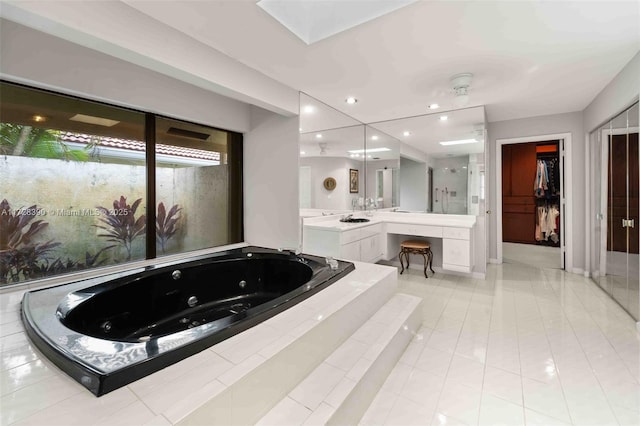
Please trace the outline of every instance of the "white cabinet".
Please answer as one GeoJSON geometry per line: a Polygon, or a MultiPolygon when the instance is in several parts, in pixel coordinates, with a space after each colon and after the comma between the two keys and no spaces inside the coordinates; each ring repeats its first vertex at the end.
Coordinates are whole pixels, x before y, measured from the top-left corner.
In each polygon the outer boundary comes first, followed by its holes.
{"type": "Polygon", "coordinates": [[[443,232],[442,257],[443,269],[464,272],[472,272],[473,266],[472,261],[473,257],[472,252],[472,246],[470,238],[470,229],[460,228],[448,228],[444,227],[443,232]]]}
{"type": "MultiPolygon", "coordinates": [[[[469,273],[473,272],[473,223],[468,225],[464,224],[453,223],[445,217],[438,219],[442,224],[436,222],[431,224],[403,222],[390,220],[383,220],[373,224],[349,226],[305,226],[303,239],[304,243],[304,252],[321,256],[330,256],[340,259],[359,261],[374,263],[383,258],[389,260],[397,255],[397,247],[398,235],[408,237],[425,237],[430,240],[437,239],[442,241],[442,269],[469,273]]],[[[436,249],[440,248],[439,244],[435,243],[436,249]]],[[[440,257],[436,254],[436,260],[440,257]]]]}
{"type": "Polygon", "coordinates": [[[360,241],[356,241],[341,245],[340,248],[338,258],[348,260],[354,260],[359,261],[361,258],[361,246],[360,241]]]}
{"type": "Polygon", "coordinates": [[[380,259],[382,254],[380,241],[381,237],[379,233],[378,234],[370,236],[361,240],[360,241],[360,260],[364,262],[374,263],[380,259]]]}
{"type": "Polygon", "coordinates": [[[382,250],[380,240],[382,237],[382,224],[374,224],[372,225],[346,230],[340,232],[330,228],[326,230],[320,229],[305,229],[303,238],[304,246],[303,250],[308,253],[323,256],[331,256],[339,259],[361,261],[372,263],[376,262],[382,258],[382,250]]]}
{"type": "Polygon", "coordinates": [[[350,260],[361,261],[370,263],[374,263],[382,258],[382,253],[380,241],[382,237],[382,224],[376,224],[342,232],[342,234],[339,258],[350,260]]]}

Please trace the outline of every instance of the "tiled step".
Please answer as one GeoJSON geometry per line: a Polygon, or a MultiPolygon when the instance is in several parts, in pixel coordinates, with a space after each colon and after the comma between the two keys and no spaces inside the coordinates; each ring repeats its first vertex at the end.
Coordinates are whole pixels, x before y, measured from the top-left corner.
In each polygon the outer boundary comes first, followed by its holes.
{"type": "Polygon", "coordinates": [[[266,426],[273,425],[281,426],[296,425],[334,425],[357,424],[391,370],[395,365],[421,323],[421,298],[404,294],[396,294],[386,303],[350,337],[330,355],[297,386],[259,421],[258,425],[266,426]]]}
{"type": "MultiPolygon", "coordinates": [[[[254,424],[258,421],[347,340],[384,305],[394,296],[397,285],[397,269],[384,266],[355,262],[356,270],[315,295],[282,313],[209,349],[212,353],[235,365],[202,388],[191,390],[189,396],[165,409],[160,407],[156,410],[165,416],[170,423],[184,426],[208,424],[240,425],[254,424]]],[[[378,330],[369,330],[370,335],[377,335],[378,330]]]]}

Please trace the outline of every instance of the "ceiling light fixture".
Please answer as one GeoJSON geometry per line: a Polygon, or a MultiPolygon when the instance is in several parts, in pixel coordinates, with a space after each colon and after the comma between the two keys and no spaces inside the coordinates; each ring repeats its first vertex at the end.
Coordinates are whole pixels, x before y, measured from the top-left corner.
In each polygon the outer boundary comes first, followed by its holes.
{"type": "Polygon", "coordinates": [[[370,138],[373,140],[377,140],[380,138],[376,135],[374,135],[370,138]]]}
{"type": "Polygon", "coordinates": [[[305,155],[307,153],[304,151],[300,151],[301,156],[302,155],[305,155]]]}
{"type": "Polygon", "coordinates": [[[351,96],[352,97],[347,97],[345,101],[348,104],[352,105],[357,103],[359,101],[356,98],[351,96]]]}
{"type": "Polygon", "coordinates": [[[92,116],[81,114],[77,114],[73,116],[68,120],[75,121],[90,124],[98,125],[106,127],[111,127],[121,122],[120,121],[112,120],[104,118],[92,116]]]}
{"type": "Polygon", "coordinates": [[[473,74],[469,73],[461,73],[451,77],[450,81],[455,95],[454,104],[459,107],[463,106],[467,104],[469,100],[469,87],[473,78],[473,74]]]}
{"type": "Polygon", "coordinates": [[[303,107],[303,112],[306,113],[312,113],[316,110],[315,109],[313,106],[309,105],[303,107]]]}
{"type": "Polygon", "coordinates": [[[475,143],[479,142],[475,139],[461,139],[463,140],[459,140],[445,141],[439,142],[440,145],[447,146],[453,145],[468,144],[475,143]]]}
{"type": "Polygon", "coordinates": [[[351,153],[356,154],[366,153],[383,152],[391,151],[391,149],[385,147],[381,147],[381,148],[364,149],[354,150],[350,150],[347,152],[351,153]]]}
{"type": "Polygon", "coordinates": [[[403,136],[407,137],[411,135],[411,132],[409,131],[404,131],[403,134],[403,136]]]}
{"type": "Polygon", "coordinates": [[[439,104],[435,103],[433,103],[428,106],[428,109],[437,109],[439,108],[439,104]]]}
{"type": "Polygon", "coordinates": [[[439,119],[441,121],[446,121],[448,120],[448,116],[440,116],[439,119]]]}
{"type": "Polygon", "coordinates": [[[32,118],[32,120],[38,123],[44,122],[48,119],[44,116],[40,115],[34,115],[32,118]]]}
{"type": "Polygon", "coordinates": [[[320,139],[324,136],[323,135],[319,133],[314,136],[318,139],[320,139]]]}

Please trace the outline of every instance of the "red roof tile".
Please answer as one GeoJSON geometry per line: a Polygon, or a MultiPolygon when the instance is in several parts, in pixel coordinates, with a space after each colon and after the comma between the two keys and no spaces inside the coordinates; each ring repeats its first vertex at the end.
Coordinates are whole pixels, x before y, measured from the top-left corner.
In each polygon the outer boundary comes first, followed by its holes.
{"type": "MultiPolygon", "coordinates": [[[[69,142],[87,144],[93,143],[99,146],[116,148],[144,152],[146,147],[145,142],[110,137],[98,136],[68,132],[61,132],[61,140],[64,142],[69,142]]],[[[160,144],[156,144],[156,153],[166,155],[207,160],[216,161],[220,161],[220,153],[218,152],[160,144]]]]}

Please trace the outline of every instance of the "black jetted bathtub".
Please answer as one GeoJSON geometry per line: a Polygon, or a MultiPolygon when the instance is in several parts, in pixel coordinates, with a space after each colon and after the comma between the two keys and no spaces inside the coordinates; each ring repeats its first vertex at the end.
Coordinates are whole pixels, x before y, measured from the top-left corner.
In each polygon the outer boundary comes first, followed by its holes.
{"type": "Polygon", "coordinates": [[[197,258],[181,263],[169,263],[25,293],[22,303],[22,319],[29,337],[41,351],[59,367],[98,397],[181,360],[253,326],[296,304],[331,284],[354,269],[352,262],[328,261],[324,258],[256,247],[244,247],[197,258]]]}

